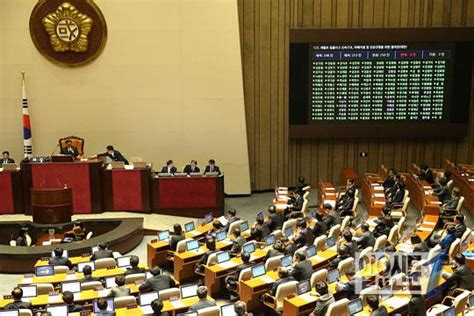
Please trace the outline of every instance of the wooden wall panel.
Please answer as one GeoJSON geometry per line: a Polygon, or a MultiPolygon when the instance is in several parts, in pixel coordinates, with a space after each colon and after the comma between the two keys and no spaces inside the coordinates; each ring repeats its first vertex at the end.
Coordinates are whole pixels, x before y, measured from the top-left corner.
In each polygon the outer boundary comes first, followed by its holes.
{"type": "Polygon", "coordinates": [[[415,137],[410,139],[332,139],[290,140],[288,136],[288,120],[289,28],[298,28],[419,27],[445,27],[474,26],[474,0],[238,0],[241,35],[244,83],[252,190],[272,189],[275,185],[294,185],[298,176],[303,174],[313,186],[319,179],[338,182],[340,168],[349,166],[361,172],[375,172],[381,163],[405,172],[412,162],[425,162],[438,168],[446,158],[461,162],[474,162],[474,110],[470,111],[471,122],[468,136],[462,139],[419,139],[415,137]],[[368,157],[359,157],[362,151],[368,152],[368,157]]]}

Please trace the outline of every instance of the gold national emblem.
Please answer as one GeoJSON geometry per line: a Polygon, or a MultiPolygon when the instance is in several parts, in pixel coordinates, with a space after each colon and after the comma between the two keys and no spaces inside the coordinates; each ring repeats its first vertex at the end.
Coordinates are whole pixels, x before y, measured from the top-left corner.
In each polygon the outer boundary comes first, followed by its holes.
{"type": "Polygon", "coordinates": [[[68,51],[79,52],[85,52],[88,47],[88,35],[91,30],[93,22],[91,18],[77,10],[72,4],[65,2],[58,7],[54,13],[49,14],[43,18],[42,23],[46,31],[49,35],[52,48],[55,52],[64,52],[68,51]]]}

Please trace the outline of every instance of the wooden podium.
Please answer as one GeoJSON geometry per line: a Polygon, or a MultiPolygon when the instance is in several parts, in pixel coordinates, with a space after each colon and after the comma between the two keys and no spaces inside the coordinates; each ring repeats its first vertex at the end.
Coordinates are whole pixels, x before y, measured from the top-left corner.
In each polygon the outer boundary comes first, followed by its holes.
{"type": "Polygon", "coordinates": [[[71,222],[71,217],[73,208],[72,201],[72,188],[62,188],[58,189],[31,189],[31,197],[33,217],[33,222],[40,224],[54,224],[71,222]]]}

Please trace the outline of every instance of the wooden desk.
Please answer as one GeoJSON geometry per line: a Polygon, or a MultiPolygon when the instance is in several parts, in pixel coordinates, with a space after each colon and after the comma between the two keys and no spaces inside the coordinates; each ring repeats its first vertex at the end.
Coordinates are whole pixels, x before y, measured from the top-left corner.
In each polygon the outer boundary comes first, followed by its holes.
{"type": "Polygon", "coordinates": [[[446,171],[451,171],[451,178],[454,182],[454,186],[459,187],[460,191],[461,191],[461,195],[465,197],[465,203],[464,201],[465,206],[471,213],[474,212],[474,175],[455,167],[453,163],[446,161],[446,167],[445,165],[446,171]]]}
{"type": "Polygon", "coordinates": [[[318,200],[320,208],[321,209],[323,209],[323,205],[327,203],[327,204],[331,204],[333,208],[335,207],[337,198],[336,195],[336,190],[335,186],[331,183],[327,182],[323,182],[319,181],[317,186],[318,192],[318,200]]]}
{"type": "Polygon", "coordinates": [[[17,171],[0,171],[0,214],[4,214],[23,213],[22,180],[21,173],[18,169],[17,171]]]}
{"type": "Polygon", "coordinates": [[[379,216],[382,214],[382,210],[386,204],[384,189],[382,185],[383,179],[377,176],[366,175],[361,179],[362,200],[367,207],[369,216],[379,216]]]}
{"type": "MultiPolygon", "coordinates": [[[[73,257],[69,257],[70,262],[71,260],[72,265],[77,265],[78,263],[85,262],[89,262],[90,260],[90,256],[84,256],[86,257],[80,256],[77,256],[73,257]]],[[[47,260],[40,259],[36,262],[35,267],[49,265],[49,259],[47,260]]]]}
{"type": "Polygon", "coordinates": [[[429,183],[423,180],[416,179],[411,173],[402,173],[405,180],[406,187],[410,194],[411,201],[418,210],[424,212],[424,214],[433,215],[439,215],[439,211],[441,204],[437,196],[433,195],[433,190],[429,183]]]}

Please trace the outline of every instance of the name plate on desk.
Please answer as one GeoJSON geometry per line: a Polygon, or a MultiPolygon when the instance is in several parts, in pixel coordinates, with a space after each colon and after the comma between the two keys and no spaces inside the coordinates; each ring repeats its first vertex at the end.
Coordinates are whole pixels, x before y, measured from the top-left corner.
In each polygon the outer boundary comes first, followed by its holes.
{"type": "Polygon", "coordinates": [[[8,164],[3,164],[2,167],[3,167],[3,171],[16,171],[17,169],[17,165],[14,163],[6,163],[8,164]]]}

